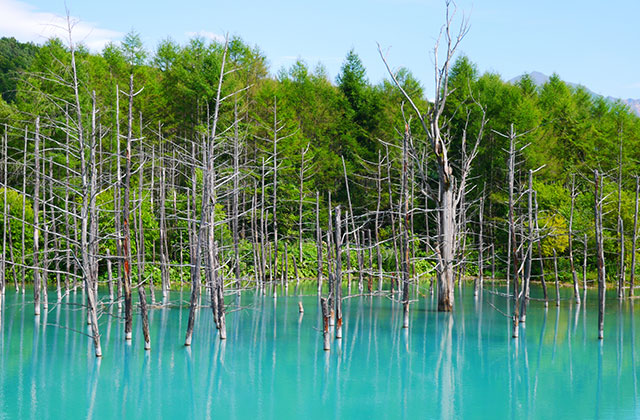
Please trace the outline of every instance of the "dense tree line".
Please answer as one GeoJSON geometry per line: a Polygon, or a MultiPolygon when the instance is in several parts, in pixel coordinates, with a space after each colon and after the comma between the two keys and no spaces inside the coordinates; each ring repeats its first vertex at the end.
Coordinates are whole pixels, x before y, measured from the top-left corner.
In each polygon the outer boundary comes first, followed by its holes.
{"type": "MultiPolygon", "coordinates": [[[[416,145],[423,141],[418,121],[403,113],[405,99],[391,80],[371,84],[356,51],[349,51],[335,81],[330,80],[321,64],[312,69],[302,60],[272,75],[263,52],[235,37],[226,44],[194,38],[183,46],[167,38],[152,52],[145,50],[139,35],[131,31],[121,44],[109,44],[99,55],[79,46],[74,49],[77,74],[71,74],[72,55],[68,44],[55,38],[40,46],[0,38],[0,130],[6,142],[6,194],[0,194],[1,207],[11,214],[0,221],[7,237],[2,255],[30,271],[35,256],[56,249],[73,249],[63,208],[80,205],[80,198],[66,203],[63,182],[69,181],[68,190],[82,186],[73,178],[81,157],[65,148],[81,130],[77,124],[94,127],[99,237],[103,238],[98,255],[101,280],[107,277],[109,256],[119,256],[117,212],[121,209],[120,168],[128,124],[132,143],[131,168],[132,227],[139,239],[132,241],[132,252],[139,260],[133,275],[143,269],[145,259],[157,284],[162,283],[161,271],[168,270],[171,278],[187,279],[194,250],[193,232],[201,207],[208,154],[214,153],[213,170],[220,187],[215,187],[214,214],[224,278],[282,277],[291,257],[299,278],[317,278],[319,267],[333,257],[328,246],[322,263],[317,264],[317,242],[332,224],[331,209],[340,204],[351,242],[348,262],[353,278],[389,276],[391,288],[395,287],[402,224],[400,206],[406,192],[409,198],[411,257],[413,278],[433,270],[433,249],[428,242],[435,234],[437,201],[428,191],[438,190],[436,161],[428,149],[420,149],[422,164],[412,163],[403,188],[403,137],[409,133],[416,145]],[[50,234],[34,252],[34,210],[42,213],[50,234]],[[34,209],[36,173],[46,182],[39,209],[34,209]],[[210,148],[203,146],[211,136],[214,117],[218,128],[210,148]],[[76,76],[79,90],[75,96],[70,81],[76,76]],[[129,106],[127,95],[138,91],[129,106]],[[44,154],[38,167],[35,154],[44,154]],[[42,140],[37,152],[34,138],[42,140]]],[[[581,244],[586,233],[587,249],[594,248],[593,169],[603,173],[605,250],[612,278],[617,271],[621,246],[632,250],[640,135],[640,121],[624,105],[595,97],[583,88],[569,86],[555,74],[544,86],[536,86],[528,76],[513,85],[494,73],[480,74],[470,58],[460,55],[450,69],[447,82],[448,98],[443,113],[454,173],[460,171],[466,154],[464,140],[484,131],[464,196],[464,226],[458,239],[462,244],[457,273],[477,274],[479,246],[488,272],[491,242],[495,273],[507,277],[509,232],[508,225],[509,134],[513,126],[517,132],[516,203],[520,238],[524,242],[528,225],[525,219],[529,170],[539,169],[532,178],[539,213],[541,266],[532,267],[534,274],[551,267],[554,251],[561,259],[561,271],[568,272],[569,219],[572,237],[581,244]],[[479,242],[478,206],[482,205],[482,230],[487,242],[479,242]]],[[[399,69],[395,79],[422,110],[432,109],[420,82],[406,69],[399,69]]],[[[61,271],[71,270],[69,257],[51,257],[61,271]]],[[[588,270],[595,273],[595,253],[588,252],[588,270]]],[[[633,256],[627,251],[623,259],[629,265],[633,256]]]]}

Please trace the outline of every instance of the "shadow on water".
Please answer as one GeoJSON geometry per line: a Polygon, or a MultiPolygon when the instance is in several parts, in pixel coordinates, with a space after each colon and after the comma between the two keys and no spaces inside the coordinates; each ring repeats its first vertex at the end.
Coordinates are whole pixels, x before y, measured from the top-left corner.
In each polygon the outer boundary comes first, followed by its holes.
{"type": "MultiPolygon", "coordinates": [[[[409,328],[402,328],[401,305],[395,296],[360,296],[343,300],[343,339],[331,341],[331,351],[322,350],[321,317],[316,294],[255,294],[250,292],[228,297],[228,340],[220,340],[209,309],[199,310],[192,347],[183,347],[187,309],[179,306],[159,307],[151,311],[152,351],[144,351],[139,320],[135,322],[133,342],[124,341],[122,307],[111,305],[100,319],[104,354],[102,360],[94,358],[82,307],[83,293],[71,294],[34,320],[29,295],[7,291],[0,309],[0,418],[227,418],[232,419],[271,418],[486,418],[488,406],[495,418],[638,418],[638,341],[633,300],[607,305],[604,341],[596,340],[597,300],[590,294],[580,306],[567,299],[558,307],[545,308],[542,302],[532,300],[520,338],[511,339],[509,314],[513,303],[489,289],[474,297],[470,288],[456,288],[456,307],[452,313],[436,312],[434,295],[428,294],[412,303],[409,328]]],[[[171,301],[180,301],[178,291],[171,301]]],[[[533,287],[532,295],[541,292],[533,287]]]]}

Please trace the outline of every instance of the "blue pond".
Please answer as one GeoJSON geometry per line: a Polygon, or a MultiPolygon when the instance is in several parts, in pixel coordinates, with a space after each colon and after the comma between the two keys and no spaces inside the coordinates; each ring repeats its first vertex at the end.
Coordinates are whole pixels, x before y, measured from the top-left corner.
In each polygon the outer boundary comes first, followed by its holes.
{"type": "Polygon", "coordinates": [[[434,297],[420,293],[411,307],[410,329],[401,329],[401,305],[387,296],[355,296],[344,300],[344,339],[332,342],[331,352],[323,351],[318,299],[314,294],[281,296],[261,295],[251,292],[228,296],[227,341],[218,340],[210,309],[199,310],[192,347],[183,347],[188,311],[188,293],[172,292],[171,305],[150,310],[152,351],[144,352],[139,315],[134,320],[134,342],[125,343],[121,308],[104,300],[104,313],[99,320],[104,358],[96,360],[87,331],[82,292],[72,293],[59,304],[51,304],[39,319],[35,319],[30,289],[25,295],[8,289],[3,300],[0,319],[0,419],[167,418],[269,419],[482,418],[600,418],[625,419],[640,418],[639,378],[640,334],[636,333],[640,303],[608,297],[604,341],[597,340],[596,294],[590,291],[582,305],[573,304],[566,289],[560,307],[533,300],[519,340],[511,339],[508,301],[490,288],[474,299],[471,287],[458,288],[454,313],[436,313],[434,297]],[[298,313],[298,301],[303,303],[305,314],[298,313]]]}

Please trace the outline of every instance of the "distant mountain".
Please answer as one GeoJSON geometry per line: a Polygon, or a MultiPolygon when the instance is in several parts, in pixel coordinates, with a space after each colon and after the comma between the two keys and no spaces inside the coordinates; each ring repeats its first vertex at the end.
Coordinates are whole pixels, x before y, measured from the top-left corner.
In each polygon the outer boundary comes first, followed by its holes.
{"type": "MultiPolygon", "coordinates": [[[[629,106],[630,110],[635,114],[640,117],[640,99],[624,99],[616,98],[609,96],[605,98],[610,101],[620,101],[625,104],[629,106]]],[[[535,85],[539,87],[543,85],[549,81],[550,77],[540,72],[534,71],[528,74],[535,85]]],[[[589,93],[595,97],[599,97],[603,96],[592,91],[586,87],[582,85],[570,82],[566,82],[569,86],[576,87],[581,86],[589,93]]],[[[516,84],[524,77],[525,74],[516,77],[509,80],[509,83],[516,84]]]]}
{"type": "Polygon", "coordinates": [[[640,118],[640,99],[632,99],[630,98],[626,99],[622,99],[610,97],[607,97],[607,99],[612,101],[619,100],[623,103],[627,105],[628,105],[632,112],[639,116],[640,118]]]}
{"type": "MultiPolygon", "coordinates": [[[[550,77],[540,72],[534,71],[528,74],[528,75],[536,86],[540,87],[549,81],[550,77]]],[[[514,84],[518,83],[526,74],[526,73],[509,80],[509,83],[514,84]]]]}

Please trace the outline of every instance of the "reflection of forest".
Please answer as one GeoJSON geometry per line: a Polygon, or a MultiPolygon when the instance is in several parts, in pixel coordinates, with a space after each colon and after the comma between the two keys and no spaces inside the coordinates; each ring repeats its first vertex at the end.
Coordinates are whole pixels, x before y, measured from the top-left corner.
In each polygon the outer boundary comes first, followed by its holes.
{"type": "MultiPolygon", "coordinates": [[[[533,302],[519,340],[511,339],[509,320],[494,308],[507,310],[504,299],[488,290],[475,298],[469,285],[456,296],[459,306],[452,314],[435,312],[436,301],[428,296],[415,303],[409,329],[401,329],[400,303],[381,297],[355,297],[344,300],[344,339],[329,352],[322,352],[319,309],[313,287],[306,290],[312,294],[273,297],[246,292],[229,301],[228,340],[218,340],[210,311],[202,311],[194,333],[195,346],[190,350],[178,345],[183,339],[181,326],[189,312],[174,306],[150,310],[150,322],[158,338],[152,352],[145,354],[140,341],[125,346],[118,306],[111,307],[113,316],[99,320],[105,356],[98,363],[82,331],[87,326],[83,313],[74,309],[83,299],[81,293],[72,294],[34,322],[25,309],[29,303],[25,295],[8,290],[2,309],[2,339],[0,349],[0,411],[14,419],[41,413],[56,418],[75,414],[82,416],[148,415],[187,415],[201,418],[211,412],[232,419],[260,412],[269,417],[294,412],[313,418],[324,415],[356,416],[359,412],[372,418],[384,411],[419,417],[428,406],[430,418],[485,418],[487,413],[500,418],[546,418],[554,416],[633,418],[637,412],[638,338],[634,330],[636,312],[633,301],[608,301],[604,341],[595,338],[597,317],[595,292],[588,295],[581,306],[565,300],[558,309],[533,302]],[[298,302],[303,301],[305,312],[298,316],[298,302]],[[172,398],[158,398],[171,388],[172,398]]],[[[186,297],[172,292],[172,303],[186,297]]],[[[571,290],[563,290],[563,297],[571,298],[571,290]]],[[[542,293],[535,287],[532,295],[542,293]]]]}

